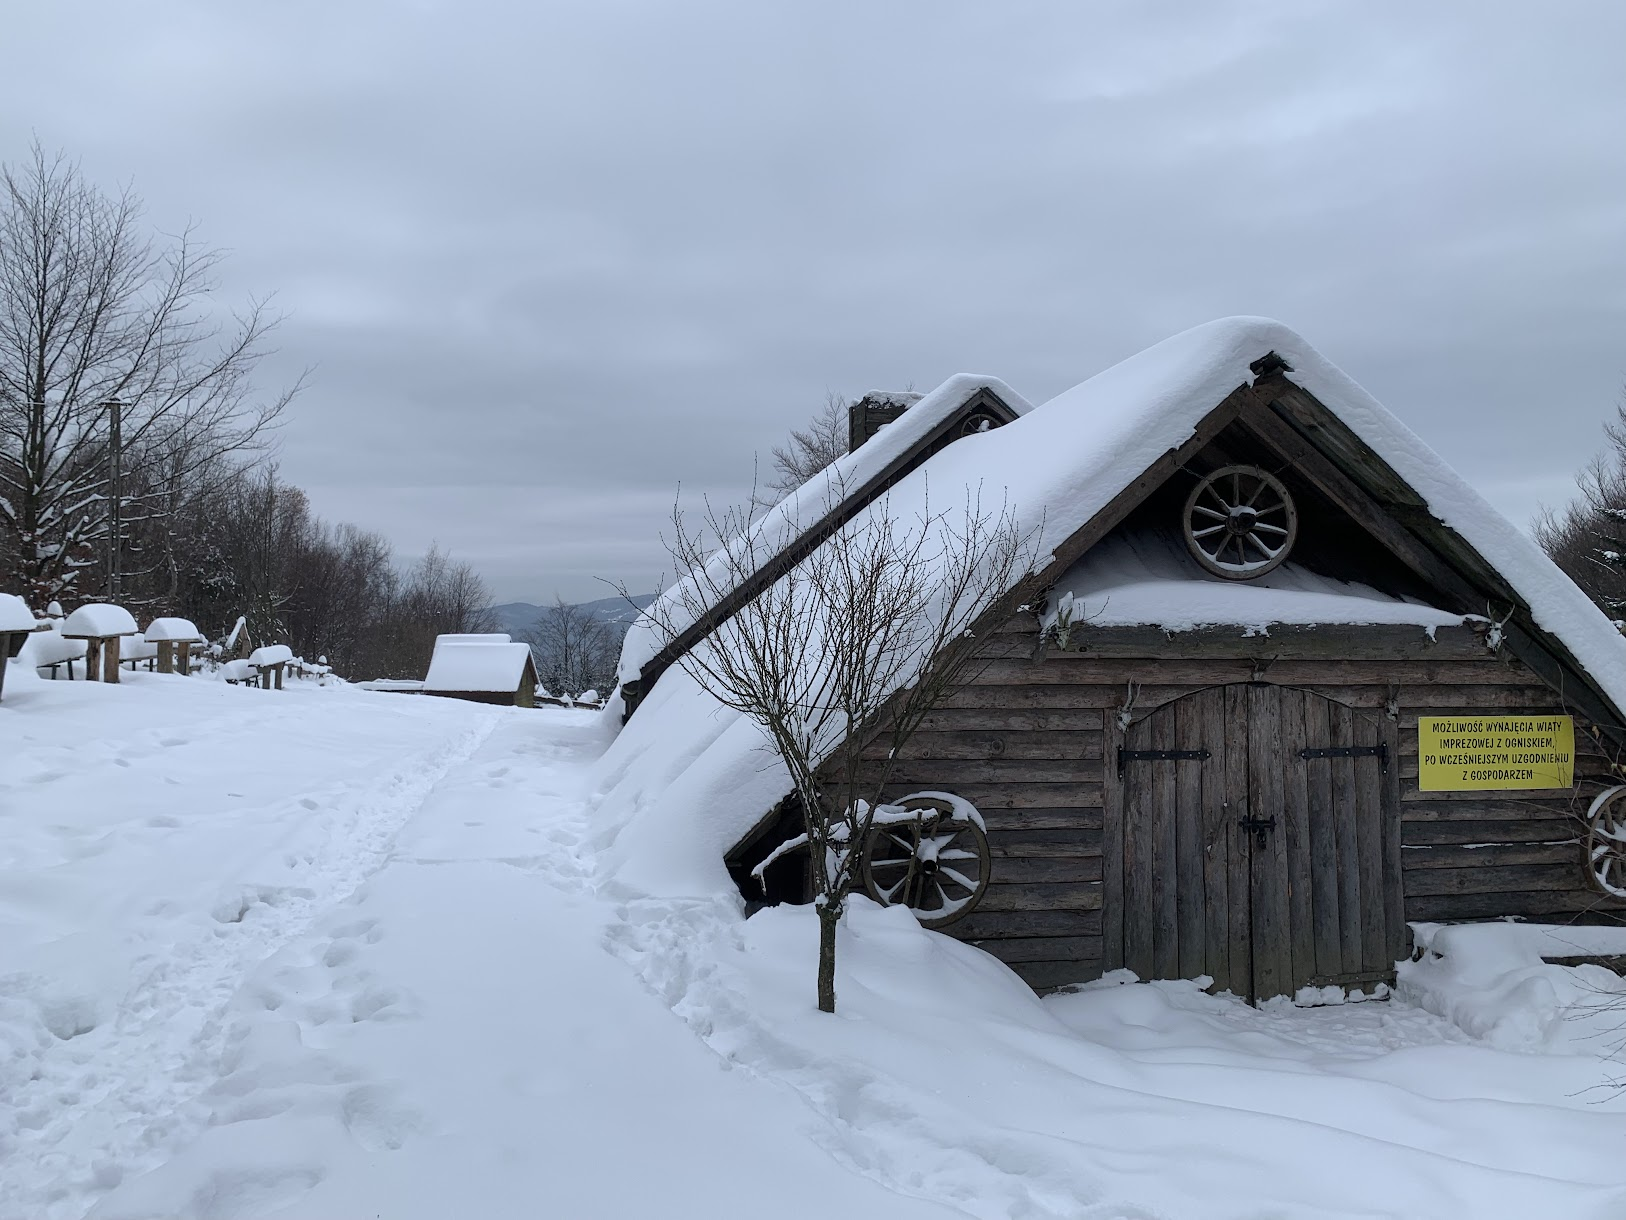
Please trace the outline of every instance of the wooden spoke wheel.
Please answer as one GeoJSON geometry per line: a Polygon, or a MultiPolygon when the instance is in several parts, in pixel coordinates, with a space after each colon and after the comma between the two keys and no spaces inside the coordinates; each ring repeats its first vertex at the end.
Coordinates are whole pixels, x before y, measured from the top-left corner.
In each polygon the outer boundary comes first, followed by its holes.
{"type": "Polygon", "coordinates": [[[966,418],[959,428],[959,435],[963,437],[990,431],[1000,426],[1000,421],[993,416],[983,412],[977,412],[966,418]]]}
{"type": "Polygon", "coordinates": [[[1275,476],[1255,466],[1225,466],[1200,480],[1187,498],[1182,523],[1187,545],[1194,557],[1207,571],[1227,579],[1252,579],[1273,570],[1286,559],[1297,537],[1297,512],[1288,490],[1275,476]]]}
{"type": "Polygon", "coordinates": [[[942,928],[972,911],[987,890],[992,864],[986,834],[980,820],[957,814],[953,803],[938,796],[918,794],[903,798],[896,806],[919,813],[914,819],[874,825],[864,845],[861,860],[861,879],[871,898],[885,905],[906,905],[925,928],[942,928]]]}
{"type": "Polygon", "coordinates": [[[1586,864],[1589,879],[1595,888],[1613,897],[1626,898],[1626,785],[1606,789],[1593,802],[1587,817],[1586,864]]]}

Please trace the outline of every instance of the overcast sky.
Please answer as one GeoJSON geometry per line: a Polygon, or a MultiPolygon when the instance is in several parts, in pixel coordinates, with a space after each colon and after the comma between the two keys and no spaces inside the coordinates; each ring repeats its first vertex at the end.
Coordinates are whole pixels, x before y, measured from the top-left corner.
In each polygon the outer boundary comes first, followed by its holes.
{"type": "Polygon", "coordinates": [[[1039,402],[1160,338],[1219,315],[1262,312],[1289,323],[1379,397],[1517,522],[1568,497],[1626,378],[1626,3],[1086,1],[642,2],[80,2],[13,6],[1,32],[0,160],[19,159],[34,135],[110,188],[131,181],[160,227],[199,220],[205,240],[228,249],[226,298],[271,293],[288,317],[262,376],[267,390],[314,370],[281,434],[281,467],[324,515],[383,531],[407,554],[436,539],[483,571],[499,600],[603,597],[600,576],[648,587],[663,568],[657,535],[676,487],[739,496],[754,462],[835,391],[932,386],[956,371],[996,374],[1039,402]]]}

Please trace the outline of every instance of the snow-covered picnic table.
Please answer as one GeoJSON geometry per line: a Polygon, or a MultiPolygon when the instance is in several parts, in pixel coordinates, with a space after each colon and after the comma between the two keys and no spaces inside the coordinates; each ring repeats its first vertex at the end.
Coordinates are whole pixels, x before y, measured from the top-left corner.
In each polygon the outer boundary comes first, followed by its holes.
{"type": "Polygon", "coordinates": [[[119,680],[120,643],[123,638],[137,634],[138,628],[132,615],[124,607],[108,603],[86,603],[68,615],[61,629],[61,635],[67,640],[84,640],[87,647],[87,680],[97,680],[98,658],[100,662],[100,681],[117,684],[119,680]]]}
{"type": "Polygon", "coordinates": [[[22,599],[16,595],[0,593],[0,695],[3,695],[5,672],[10,659],[19,654],[30,635],[50,630],[50,623],[37,621],[33,613],[22,599]]]}

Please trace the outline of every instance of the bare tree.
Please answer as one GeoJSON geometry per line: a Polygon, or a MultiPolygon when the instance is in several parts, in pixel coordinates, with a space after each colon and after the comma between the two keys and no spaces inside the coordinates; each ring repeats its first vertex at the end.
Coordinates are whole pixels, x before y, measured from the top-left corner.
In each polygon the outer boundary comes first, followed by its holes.
{"type": "Polygon", "coordinates": [[[1616,418],[1604,427],[1609,444],[1609,452],[1595,457],[1577,479],[1581,496],[1559,515],[1545,510],[1534,527],[1535,538],[1554,560],[1612,619],[1626,618],[1626,406],[1617,407],[1616,418]]]}
{"type": "Polygon", "coordinates": [[[848,450],[848,400],[834,391],[827,393],[825,404],[804,429],[793,430],[786,445],[774,447],[770,454],[774,476],[767,484],[768,503],[774,503],[827,468],[848,450]]]}
{"type": "Polygon", "coordinates": [[[536,625],[526,636],[536,660],[540,682],[553,692],[576,696],[590,689],[605,691],[613,687],[618,657],[618,641],[608,625],[579,606],[568,603],[561,597],[556,597],[553,605],[546,610],[536,625]]]}
{"type": "MultiPolygon", "coordinates": [[[[929,711],[971,676],[978,662],[971,627],[1003,596],[1011,594],[1033,565],[1032,535],[1023,534],[1008,503],[986,512],[978,490],[956,512],[936,511],[927,502],[911,520],[899,520],[889,497],[877,502],[729,618],[714,612],[738,586],[774,557],[800,522],[751,521],[749,509],[705,510],[700,528],[690,527],[680,506],[674,506],[672,535],[666,542],[677,576],[671,588],[646,611],[661,634],[672,641],[693,622],[720,618],[706,638],[679,659],[678,665],[716,698],[758,724],[786,768],[804,816],[805,832],[777,848],[770,859],[798,847],[808,849],[820,931],[817,989],[819,1009],[834,1012],[836,931],[858,877],[859,854],[873,826],[915,816],[882,801],[896,756],[929,711]],[[863,743],[877,737],[887,748],[880,764],[860,760],[863,743]]],[[[824,490],[826,511],[842,499],[845,490],[832,475],[824,490]]]]}
{"type": "Polygon", "coordinates": [[[127,190],[108,196],[84,179],[78,166],[35,145],[24,164],[0,166],[0,556],[11,570],[2,576],[41,605],[74,589],[79,574],[102,559],[117,568],[117,556],[104,556],[120,511],[141,518],[163,509],[177,487],[226,455],[255,448],[294,391],[257,403],[249,382],[273,319],[258,302],[226,321],[212,307],[220,252],[200,247],[191,229],[158,243],[142,225],[140,201],[127,190]],[[113,449],[122,450],[124,488],[114,488],[113,449]]]}

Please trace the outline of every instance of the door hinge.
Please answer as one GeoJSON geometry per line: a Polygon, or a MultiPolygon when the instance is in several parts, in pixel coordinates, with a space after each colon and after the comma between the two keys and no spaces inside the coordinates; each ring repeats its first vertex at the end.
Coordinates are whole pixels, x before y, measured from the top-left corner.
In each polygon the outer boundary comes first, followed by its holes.
{"type": "Polygon", "coordinates": [[[1379,758],[1381,771],[1386,774],[1388,763],[1388,751],[1386,743],[1369,746],[1319,747],[1301,749],[1299,756],[1305,760],[1321,758],[1364,757],[1370,756],[1379,758]]]}
{"type": "Polygon", "coordinates": [[[1206,749],[1202,748],[1191,750],[1162,750],[1158,749],[1138,750],[1129,750],[1119,747],[1117,751],[1117,773],[1120,778],[1124,775],[1124,765],[1126,761],[1202,761],[1211,758],[1211,753],[1206,749]]]}

